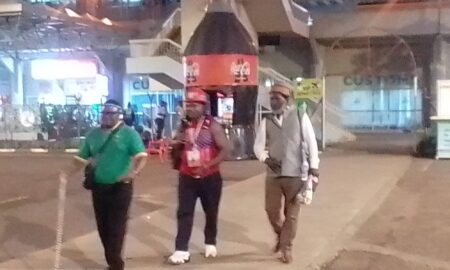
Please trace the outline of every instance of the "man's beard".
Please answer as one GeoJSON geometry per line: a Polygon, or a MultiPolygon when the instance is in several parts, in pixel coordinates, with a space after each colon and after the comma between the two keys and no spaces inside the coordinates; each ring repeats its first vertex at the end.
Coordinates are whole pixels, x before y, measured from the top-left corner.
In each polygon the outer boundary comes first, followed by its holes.
{"type": "Polygon", "coordinates": [[[285,111],[286,107],[285,104],[284,106],[280,106],[282,107],[278,109],[277,110],[273,109],[272,110],[273,113],[277,115],[281,114],[285,111]]]}
{"type": "Polygon", "coordinates": [[[110,129],[114,127],[114,125],[112,124],[106,124],[102,123],[101,126],[102,129],[110,129]]]}

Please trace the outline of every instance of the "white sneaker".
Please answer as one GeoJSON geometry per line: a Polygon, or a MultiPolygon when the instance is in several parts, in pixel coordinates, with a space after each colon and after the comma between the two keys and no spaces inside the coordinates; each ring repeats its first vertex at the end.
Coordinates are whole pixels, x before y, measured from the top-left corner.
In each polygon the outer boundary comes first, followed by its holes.
{"type": "Polygon", "coordinates": [[[176,251],[168,258],[168,262],[171,264],[178,265],[186,263],[190,261],[190,253],[186,251],[176,251]]]}
{"type": "Polygon", "coordinates": [[[212,245],[205,245],[205,258],[211,257],[214,258],[217,256],[217,250],[216,246],[212,245]]]}

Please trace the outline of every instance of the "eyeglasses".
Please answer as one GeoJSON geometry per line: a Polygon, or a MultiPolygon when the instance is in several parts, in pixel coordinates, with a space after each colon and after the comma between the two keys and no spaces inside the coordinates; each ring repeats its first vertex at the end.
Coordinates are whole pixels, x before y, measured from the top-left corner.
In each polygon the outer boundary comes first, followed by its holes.
{"type": "Polygon", "coordinates": [[[120,112],[107,112],[103,111],[102,114],[105,115],[112,116],[113,115],[120,114],[120,112]]]}

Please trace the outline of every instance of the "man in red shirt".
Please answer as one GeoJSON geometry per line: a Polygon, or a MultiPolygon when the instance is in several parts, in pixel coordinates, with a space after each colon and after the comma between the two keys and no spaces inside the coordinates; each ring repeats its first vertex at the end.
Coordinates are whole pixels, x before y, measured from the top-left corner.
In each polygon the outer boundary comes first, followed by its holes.
{"type": "Polygon", "coordinates": [[[198,197],[199,198],[206,216],[206,223],[204,232],[205,236],[205,257],[217,257],[216,243],[218,212],[222,188],[222,178],[220,172],[219,165],[228,154],[230,150],[230,146],[223,129],[220,124],[216,122],[212,116],[206,114],[206,107],[208,103],[208,97],[206,93],[199,88],[192,88],[187,90],[186,105],[186,112],[189,119],[188,125],[177,135],[177,140],[184,143],[184,149],[182,154],[181,163],[179,170],[179,183],[178,196],[179,202],[177,214],[178,230],[175,246],[175,251],[169,258],[169,263],[176,264],[184,264],[190,260],[190,254],[188,250],[188,246],[191,234],[193,222],[195,206],[198,197]]]}

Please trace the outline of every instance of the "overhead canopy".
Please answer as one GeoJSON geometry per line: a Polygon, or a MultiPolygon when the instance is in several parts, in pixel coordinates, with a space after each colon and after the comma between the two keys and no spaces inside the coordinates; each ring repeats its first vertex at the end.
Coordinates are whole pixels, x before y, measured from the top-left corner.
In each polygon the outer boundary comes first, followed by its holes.
{"type": "Polygon", "coordinates": [[[398,0],[394,1],[388,0],[294,0],[294,2],[298,4],[311,11],[337,11],[345,9],[346,10],[355,8],[358,6],[383,5],[381,4],[391,4],[395,2],[397,4],[420,3],[425,2],[434,2],[434,0],[398,0]]]}
{"type": "Polygon", "coordinates": [[[63,7],[59,9],[52,8],[43,4],[30,4],[24,3],[21,16],[0,18],[0,54],[7,54],[38,52],[77,51],[87,51],[99,49],[113,49],[125,44],[127,44],[129,38],[135,36],[137,32],[136,27],[121,23],[117,23],[109,21],[102,21],[88,14],[83,15],[79,15],[67,7],[63,7]]]}

